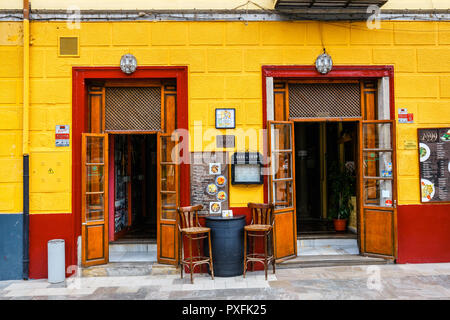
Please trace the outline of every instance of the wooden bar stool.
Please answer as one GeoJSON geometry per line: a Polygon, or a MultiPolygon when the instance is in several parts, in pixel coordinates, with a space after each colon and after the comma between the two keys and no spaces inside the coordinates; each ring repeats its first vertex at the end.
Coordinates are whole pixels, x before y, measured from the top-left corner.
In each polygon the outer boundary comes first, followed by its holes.
{"type": "Polygon", "coordinates": [[[191,278],[191,283],[193,283],[193,273],[195,266],[203,264],[209,264],[212,279],[214,279],[214,272],[213,267],[211,243],[210,228],[200,226],[198,219],[198,211],[202,209],[203,205],[195,205],[197,206],[180,207],[177,209],[178,213],[178,227],[180,234],[179,256],[181,265],[181,278],[183,278],[183,270],[185,265],[189,267],[191,278]],[[209,252],[209,258],[200,253],[200,240],[208,238],[209,252]],[[186,237],[189,241],[189,253],[190,257],[184,257],[183,248],[183,239],[186,237]],[[193,256],[192,247],[192,240],[197,241],[197,256],[193,256]]]}
{"type": "Polygon", "coordinates": [[[244,266],[243,277],[245,278],[246,271],[248,262],[261,262],[264,266],[265,274],[265,278],[267,281],[267,274],[268,264],[271,262],[273,266],[273,273],[275,273],[274,242],[273,232],[274,218],[274,208],[273,204],[267,204],[247,203],[252,212],[252,219],[251,224],[244,227],[244,266]],[[264,253],[255,253],[255,239],[263,237],[264,245],[264,253]],[[247,237],[252,240],[252,253],[247,254],[247,237]]]}

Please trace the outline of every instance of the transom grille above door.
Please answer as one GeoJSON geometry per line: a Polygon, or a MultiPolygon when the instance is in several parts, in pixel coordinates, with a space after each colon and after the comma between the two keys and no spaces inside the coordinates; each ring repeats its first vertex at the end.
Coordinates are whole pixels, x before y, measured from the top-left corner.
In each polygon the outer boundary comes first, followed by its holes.
{"type": "Polygon", "coordinates": [[[157,131],[161,130],[161,87],[107,87],[105,95],[105,131],[157,131]]]}
{"type": "Polygon", "coordinates": [[[361,100],[360,87],[359,83],[301,83],[297,84],[289,84],[289,117],[293,119],[298,118],[356,118],[361,117],[361,100]]]}

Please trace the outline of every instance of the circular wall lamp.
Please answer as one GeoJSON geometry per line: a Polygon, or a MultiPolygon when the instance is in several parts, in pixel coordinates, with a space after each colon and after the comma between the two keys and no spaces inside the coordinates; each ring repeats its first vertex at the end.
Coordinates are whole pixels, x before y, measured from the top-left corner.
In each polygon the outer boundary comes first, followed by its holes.
{"type": "Polygon", "coordinates": [[[131,54],[126,54],[122,56],[120,62],[120,67],[122,71],[123,72],[127,74],[131,74],[136,71],[137,65],[137,61],[135,56],[131,54]]]}
{"type": "Polygon", "coordinates": [[[325,49],[324,49],[322,54],[318,56],[315,63],[316,69],[319,73],[324,74],[326,74],[330,72],[332,68],[333,64],[333,62],[331,56],[326,53],[325,49]]]}

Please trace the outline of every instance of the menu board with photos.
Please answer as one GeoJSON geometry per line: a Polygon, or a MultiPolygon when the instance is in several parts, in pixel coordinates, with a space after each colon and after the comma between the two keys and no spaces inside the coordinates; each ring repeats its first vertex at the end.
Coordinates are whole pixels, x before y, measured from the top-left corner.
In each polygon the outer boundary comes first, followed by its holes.
{"type": "Polygon", "coordinates": [[[426,129],[418,129],[420,172],[420,180],[421,202],[450,202],[450,128],[428,128],[426,129]]]}
{"type": "Polygon", "coordinates": [[[203,210],[199,211],[199,214],[212,215],[221,215],[221,210],[229,210],[228,164],[227,166],[228,152],[190,152],[191,159],[190,168],[190,180],[191,188],[190,192],[191,200],[191,205],[195,205],[199,204],[203,205],[203,210]]]}

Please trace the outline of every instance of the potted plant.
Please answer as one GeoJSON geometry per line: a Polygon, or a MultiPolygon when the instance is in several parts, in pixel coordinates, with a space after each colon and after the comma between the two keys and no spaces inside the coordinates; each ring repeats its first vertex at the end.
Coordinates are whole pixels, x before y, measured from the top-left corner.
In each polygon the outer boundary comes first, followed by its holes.
{"type": "Polygon", "coordinates": [[[353,209],[353,205],[351,201],[351,198],[353,194],[355,177],[354,176],[352,166],[343,166],[342,168],[334,162],[330,169],[329,182],[330,180],[330,203],[329,210],[330,216],[333,220],[334,226],[336,231],[345,231],[347,227],[347,221],[353,209]]]}

